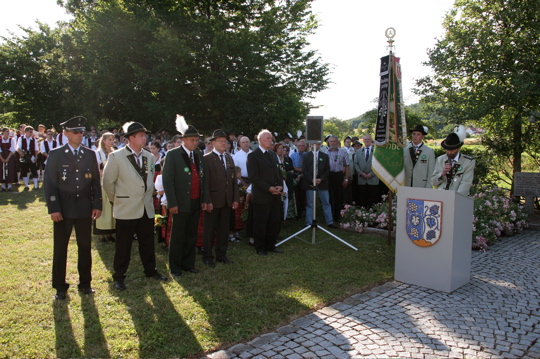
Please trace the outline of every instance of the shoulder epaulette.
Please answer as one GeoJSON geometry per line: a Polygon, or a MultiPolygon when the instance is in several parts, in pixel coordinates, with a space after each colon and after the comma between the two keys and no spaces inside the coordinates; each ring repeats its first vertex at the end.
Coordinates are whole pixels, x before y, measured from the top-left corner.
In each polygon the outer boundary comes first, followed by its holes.
{"type": "Polygon", "coordinates": [[[470,160],[474,160],[474,158],[468,155],[463,154],[463,157],[470,160]]]}
{"type": "Polygon", "coordinates": [[[145,147],[144,147],[141,149],[147,152],[151,153],[151,151],[145,147]]]}

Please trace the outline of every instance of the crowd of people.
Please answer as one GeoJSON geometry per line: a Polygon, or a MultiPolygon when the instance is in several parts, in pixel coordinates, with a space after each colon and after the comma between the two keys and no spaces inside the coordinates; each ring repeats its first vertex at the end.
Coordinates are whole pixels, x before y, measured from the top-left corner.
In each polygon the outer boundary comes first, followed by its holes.
{"type": "MultiPolygon", "coordinates": [[[[162,248],[169,252],[169,269],[172,277],[181,277],[183,272],[196,273],[196,252],[201,252],[203,265],[214,268],[217,262],[228,264],[233,262],[227,255],[228,243],[240,241],[239,231],[244,230],[245,238],[258,255],[266,256],[270,253],[283,253],[276,245],[282,221],[303,220],[306,226],[317,225],[313,217],[314,191],[319,195],[325,224],[330,228],[338,228],[344,204],[353,204],[368,208],[381,201],[388,189],[372,170],[374,148],[371,135],[367,134],[361,138],[348,136],[342,139],[332,135],[326,137],[323,144],[308,144],[300,131],[295,136],[262,130],[252,139],[241,132],[227,133],[218,128],[206,140],[195,127],[186,124],[181,116],[177,122],[178,134],[171,135],[166,131],[151,133],[140,123],[130,122],[121,127],[98,131],[92,127],[86,131],[86,118],[79,116],[62,123],[63,131],[58,134],[42,125],[36,128],[22,124],[18,130],[2,128],[1,158],[3,166],[1,175],[2,191],[13,191],[13,187],[23,185],[27,192],[33,179],[33,190],[39,190],[39,181],[43,180],[48,209],[54,224],[53,286],[57,291],[56,298],[64,300],[69,285],[65,281],[67,246],[71,232],[75,228],[79,253],[79,290],[87,294],[92,294],[90,245],[92,229],[102,242],[115,242],[114,271],[113,277],[115,289],[126,290],[125,279],[130,260],[132,244],[137,241],[145,276],[159,280],[169,280],[156,270],[154,243],[156,233],[162,248]],[[156,227],[156,216],[164,220],[156,227]]],[[[422,143],[428,129],[418,125],[411,132],[412,141],[404,148],[405,186],[451,189],[466,195],[472,183],[474,159],[458,153],[463,142],[452,133],[441,144],[447,153],[436,160],[432,149],[422,143]]]]}

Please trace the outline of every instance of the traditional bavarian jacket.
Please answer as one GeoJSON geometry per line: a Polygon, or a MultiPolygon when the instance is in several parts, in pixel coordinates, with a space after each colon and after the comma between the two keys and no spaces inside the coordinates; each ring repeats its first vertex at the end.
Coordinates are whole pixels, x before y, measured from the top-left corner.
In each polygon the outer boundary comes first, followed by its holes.
{"type": "Polygon", "coordinates": [[[436,161],[435,169],[431,177],[432,185],[438,189],[447,190],[453,190],[465,196],[469,196],[469,191],[473,181],[475,161],[472,157],[459,153],[456,157],[451,171],[443,177],[440,176],[446,163],[449,159],[446,154],[438,157],[436,161]]]}
{"type": "Polygon", "coordinates": [[[435,168],[435,155],[433,149],[422,143],[419,145],[418,150],[415,150],[413,143],[411,142],[404,147],[404,161],[405,181],[404,186],[411,187],[428,188],[432,188],[431,177],[435,168]]]}

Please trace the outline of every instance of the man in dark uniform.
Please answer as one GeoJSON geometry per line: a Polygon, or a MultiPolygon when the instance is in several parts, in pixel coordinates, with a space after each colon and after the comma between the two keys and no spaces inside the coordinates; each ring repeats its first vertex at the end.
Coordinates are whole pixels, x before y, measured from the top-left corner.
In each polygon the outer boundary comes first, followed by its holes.
{"type": "Polygon", "coordinates": [[[194,273],[199,272],[195,267],[195,245],[197,238],[197,230],[201,210],[207,210],[208,194],[202,151],[197,146],[200,136],[197,130],[191,125],[183,133],[182,138],[183,142],[181,146],[173,149],[168,152],[162,172],[162,179],[170,214],[173,216],[172,228],[169,251],[169,263],[171,274],[175,277],[180,277],[183,271],[194,273]]]}
{"type": "Polygon", "coordinates": [[[79,291],[85,294],[93,294],[95,290],[91,289],[91,227],[92,221],[100,217],[102,206],[100,175],[95,152],[81,145],[86,118],[79,116],[62,123],[64,134],[68,140],[66,144],[50,151],[44,176],[44,183],[45,195],[49,213],[54,223],[54,246],[52,280],[53,287],[57,290],[56,299],[62,300],[66,298],[66,292],[69,287],[65,280],[66,274],[67,249],[73,226],[75,228],[78,250],[79,291]]]}
{"type": "Polygon", "coordinates": [[[203,261],[206,266],[214,267],[213,244],[216,235],[216,243],[215,256],[217,261],[226,264],[232,263],[226,256],[228,247],[228,236],[231,208],[234,210],[238,207],[239,199],[239,194],[235,171],[235,166],[232,157],[225,151],[227,144],[226,133],[219,129],[214,132],[210,141],[213,143],[214,150],[204,156],[204,163],[206,171],[209,190],[207,206],[207,210],[204,214],[204,246],[203,261]]]}

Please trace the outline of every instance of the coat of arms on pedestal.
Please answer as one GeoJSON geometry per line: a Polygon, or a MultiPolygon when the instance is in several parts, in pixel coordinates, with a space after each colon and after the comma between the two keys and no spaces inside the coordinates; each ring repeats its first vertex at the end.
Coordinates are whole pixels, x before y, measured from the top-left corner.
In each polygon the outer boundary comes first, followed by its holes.
{"type": "Polygon", "coordinates": [[[442,202],[438,201],[411,199],[407,199],[406,229],[408,236],[412,241],[415,244],[422,247],[428,247],[433,245],[440,239],[442,219],[442,202]]]}

